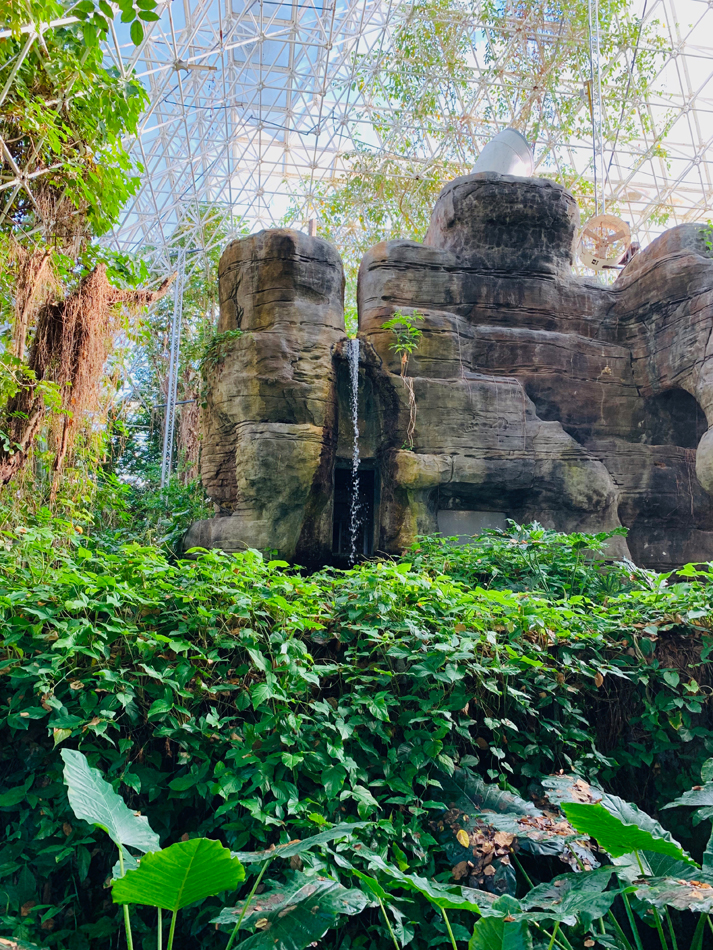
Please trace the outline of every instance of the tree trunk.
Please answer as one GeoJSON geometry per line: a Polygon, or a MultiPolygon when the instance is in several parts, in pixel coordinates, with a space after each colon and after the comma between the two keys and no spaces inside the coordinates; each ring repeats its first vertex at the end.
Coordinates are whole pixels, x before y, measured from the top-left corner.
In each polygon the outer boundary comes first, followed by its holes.
{"type": "Polygon", "coordinates": [[[5,445],[0,447],[0,485],[9,483],[22,468],[48,415],[43,383],[56,385],[64,418],[55,465],[55,483],[52,490],[56,496],[56,480],[63,466],[84,412],[96,405],[101,375],[113,340],[116,306],[122,304],[134,310],[152,303],[165,293],[173,278],[166,279],[157,291],[122,291],[108,284],[105,265],[99,265],[63,301],[46,303],[40,310],[27,365],[32,374],[8,403],[0,427],[6,435],[5,445]]]}

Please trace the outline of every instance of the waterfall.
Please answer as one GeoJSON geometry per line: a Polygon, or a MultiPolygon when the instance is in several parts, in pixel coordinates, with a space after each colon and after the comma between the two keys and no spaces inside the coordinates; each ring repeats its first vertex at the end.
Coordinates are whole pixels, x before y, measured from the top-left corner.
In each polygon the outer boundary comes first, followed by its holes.
{"type": "Polygon", "coordinates": [[[357,560],[357,537],[360,525],[359,510],[359,431],[358,408],[359,366],[360,344],[358,338],[352,338],[347,341],[346,349],[351,389],[350,397],[353,432],[352,463],[352,489],[350,509],[350,531],[349,562],[352,566],[357,560]]]}

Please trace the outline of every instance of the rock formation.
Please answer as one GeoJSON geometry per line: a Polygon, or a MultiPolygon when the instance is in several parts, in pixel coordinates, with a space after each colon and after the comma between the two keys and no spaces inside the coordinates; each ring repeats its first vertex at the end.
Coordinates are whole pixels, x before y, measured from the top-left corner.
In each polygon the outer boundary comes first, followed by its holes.
{"type": "Polygon", "coordinates": [[[326,241],[294,231],[272,229],[231,243],[222,256],[219,267],[220,312],[217,358],[212,367],[203,410],[202,478],[220,516],[193,525],[187,543],[233,550],[254,547],[290,558],[324,547],[326,537],[331,540],[332,494],[336,424],[334,347],[344,338],[343,294],[344,280],[340,256],[326,241]],[[221,348],[220,335],[229,335],[221,348]]]}
{"type": "MultiPolygon", "coordinates": [[[[397,552],[424,533],[469,534],[512,518],[567,530],[600,531],[626,525],[628,539],[616,538],[612,551],[659,569],[713,557],[713,429],[713,263],[705,229],[694,225],[674,227],[631,261],[611,286],[574,276],[571,263],[579,219],[575,199],[554,182],[484,172],[457,179],[442,189],[424,244],[399,240],[376,245],[363,259],[359,278],[361,514],[360,550],[397,552]],[[397,312],[410,315],[423,333],[402,378],[393,332],[382,325],[397,312]],[[411,388],[416,404],[412,448],[408,437],[411,388]]],[[[203,464],[205,488],[219,507],[219,517],[193,526],[186,544],[234,549],[250,545],[308,565],[343,560],[347,547],[352,432],[342,304],[342,268],[337,252],[323,241],[294,231],[271,231],[232,243],[220,265],[221,332],[238,328],[243,334],[230,345],[208,381],[203,464]]]]}

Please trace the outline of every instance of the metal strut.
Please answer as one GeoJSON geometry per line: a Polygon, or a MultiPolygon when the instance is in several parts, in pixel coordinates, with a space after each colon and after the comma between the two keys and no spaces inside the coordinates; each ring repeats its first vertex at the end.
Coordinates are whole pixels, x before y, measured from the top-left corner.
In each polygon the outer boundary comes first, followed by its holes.
{"type": "Polygon", "coordinates": [[[166,407],[162,457],[161,480],[161,488],[165,487],[170,479],[172,466],[179,362],[185,268],[185,248],[179,248],[178,269],[174,292],[174,302],[171,326],[171,335],[166,407]]]}
{"type": "Polygon", "coordinates": [[[592,133],[595,215],[606,212],[606,204],[604,189],[606,170],[604,160],[603,129],[604,120],[602,96],[600,27],[599,0],[588,0],[589,53],[590,71],[590,78],[587,83],[589,104],[592,124],[592,133]]]}

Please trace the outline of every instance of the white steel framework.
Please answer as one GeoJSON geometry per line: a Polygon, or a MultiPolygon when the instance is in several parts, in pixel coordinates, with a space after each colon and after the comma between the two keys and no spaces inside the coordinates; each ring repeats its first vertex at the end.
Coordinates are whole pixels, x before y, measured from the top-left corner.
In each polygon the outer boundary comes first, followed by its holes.
{"type": "MultiPolygon", "coordinates": [[[[178,228],[198,248],[209,244],[207,223],[217,215],[254,230],[279,224],[291,200],[304,227],[316,215],[312,202],[350,169],[343,157],[359,146],[378,152],[391,146],[372,128],[371,115],[389,116],[390,103],[385,101],[379,73],[389,64],[394,33],[412,8],[403,0],[175,0],[159,4],[160,20],[146,25],[145,41],[136,49],[118,21],[106,44],[106,57],[121,71],[134,71],[149,91],[150,105],[129,148],[144,169],[141,190],[124,210],[121,223],[109,239],[119,249],[151,252],[160,271],[172,270],[170,248],[178,228]],[[355,82],[357,56],[369,66],[355,82]]],[[[644,102],[627,89],[622,93],[633,133],[612,142],[563,135],[556,112],[538,134],[535,173],[553,174],[565,167],[574,172],[574,190],[590,195],[597,165],[606,203],[631,223],[633,237],[644,244],[664,226],[709,218],[713,198],[710,147],[713,136],[713,0],[631,0],[633,14],[657,29],[665,44],[644,102]]],[[[489,26],[478,0],[453,0],[450,6],[469,42],[467,90],[462,94],[462,113],[476,154],[484,142],[506,124],[518,125],[536,90],[517,88],[523,26],[515,12],[509,21],[512,42],[501,51],[502,63],[485,62],[484,43],[489,26]],[[513,98],[510,110],[493,110],[494,88],[502,80],[501,99],[513,98]]],[[[419,169],[438,159],[446,146],[431,129],[402,160],[419,169]]],[[[28,170],[14,167],[5,149],[1,203],[28,186],[28,170]]],[[[581,87],[587,76],[569,76],[564,93],[588,108],[581,87]]],[[[0,101],[11,86],[18,60],[0,78],[0,101]]],[[[393,120],[402,126],[418,122],[401,106],[393,120]]],[[[629,66],[639,50],[630,46],[615,53],[629,66]]],[[[28,26],[24,53],[42,37],[28,26]]],[[[429,81],[439,88],[437,68],[429,81]]],[[[596,104],[601,129],[601,97],[596,104]]]]}

